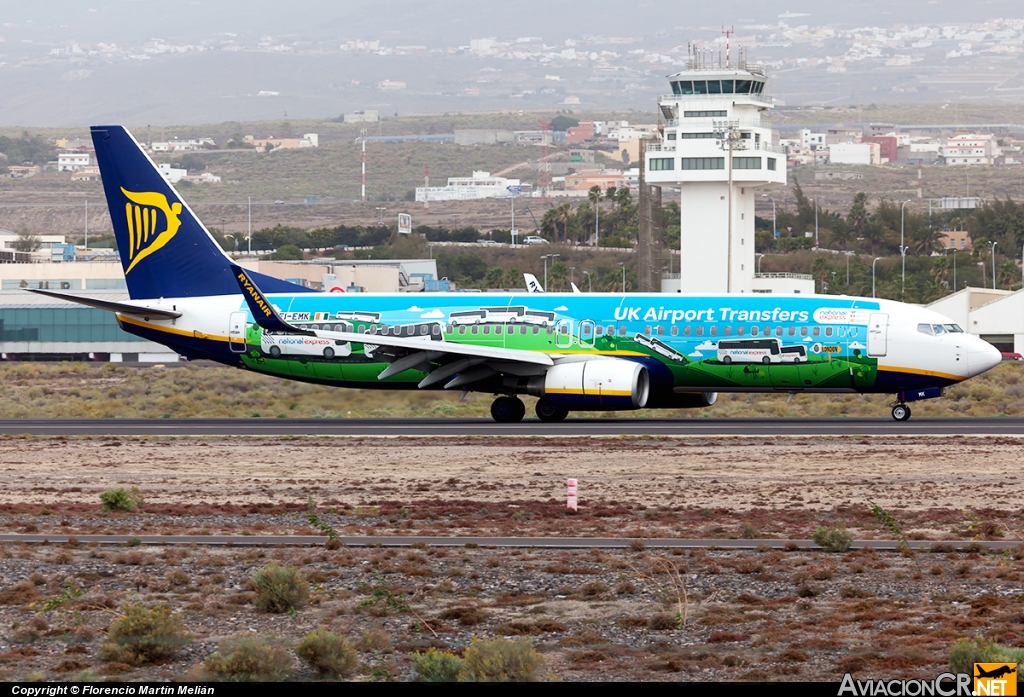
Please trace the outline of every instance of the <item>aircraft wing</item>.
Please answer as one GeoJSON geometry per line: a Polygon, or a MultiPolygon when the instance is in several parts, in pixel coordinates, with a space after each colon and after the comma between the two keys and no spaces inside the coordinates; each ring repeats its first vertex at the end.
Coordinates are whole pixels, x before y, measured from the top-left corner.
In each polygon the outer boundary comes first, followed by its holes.
{"type": "Polygon", "coordinates": [[[447,380],[443,387],[451,389],[498,378],[540,375],[555,364],[552,357],[545,353],[513,349],[462,344],[429,338],[393,337],[377,334],[306,329],[294,326],[284,320],[270,301],[258,288],[251,275],[237,265],[232,265],[233,272],[256,323],[264,329],[318,337],[339,342],[363,344],[365,353],[374,359],[391,364],[377,376],[382,380],[409,369],[417,369],[429,373],[418,385],[422,388],[447,380]]]}

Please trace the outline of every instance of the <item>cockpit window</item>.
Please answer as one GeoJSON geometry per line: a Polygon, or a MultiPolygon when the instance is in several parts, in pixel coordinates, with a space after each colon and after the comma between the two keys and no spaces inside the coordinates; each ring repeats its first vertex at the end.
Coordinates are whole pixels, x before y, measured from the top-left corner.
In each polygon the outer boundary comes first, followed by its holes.
{"type": "Polygon", "coordinates": [[[946,331],[942,325],[938,324],[933,325],[934,334],[937,336],[944,334],[946,331]]]}
{"type": "Polygon", "coordinates": [[[958,325],[954,324],[947,324],[943,325],[948,332],[955,333],[963,333],[963,331],[958,325]]]}
{"type": "Polygon", "coordinates": [[[934,335],[933,328],[932,330],[932,325],[928,324],[918,324],[918,332],[929,335],[934,335]]]}

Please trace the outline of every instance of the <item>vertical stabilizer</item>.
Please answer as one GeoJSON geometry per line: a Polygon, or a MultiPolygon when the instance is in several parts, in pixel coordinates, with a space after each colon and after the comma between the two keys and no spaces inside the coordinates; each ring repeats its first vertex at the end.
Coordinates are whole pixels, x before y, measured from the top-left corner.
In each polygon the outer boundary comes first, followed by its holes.
{"type": "MultiPolygon", "coordinates": [[[[231,295],[239,292],[229,258],[127,130],[121,126],[94,126],[91,130],[109,211],[130,296],[134,299],[231,295]]],[[[253,272],[263,291],[271,293],[295,293],[309,290],[291,283],[253,272]]]]}

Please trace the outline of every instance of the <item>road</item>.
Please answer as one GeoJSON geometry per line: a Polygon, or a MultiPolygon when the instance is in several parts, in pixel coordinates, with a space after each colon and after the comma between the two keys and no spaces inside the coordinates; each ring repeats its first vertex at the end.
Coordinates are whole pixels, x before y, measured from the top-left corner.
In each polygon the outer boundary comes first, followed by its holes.
{"type": "Polygon", "coordinates": [[[1024,436],[1024,418],[914,418],[907,422],[897,422],[887,417],[870,418],[832,418],[816,419],[778,418],[654,419],[572,418],[554,425],[530,418],[519,424],[498,424],[488,419],[125,419],[0,419],[0,435],[185,436],[274,436],[297,435],[324,436],[429,436],[450,437],[473,436],[640,436],[810,436],[911,435],[915,436],[990,435],[1024,436]]]}

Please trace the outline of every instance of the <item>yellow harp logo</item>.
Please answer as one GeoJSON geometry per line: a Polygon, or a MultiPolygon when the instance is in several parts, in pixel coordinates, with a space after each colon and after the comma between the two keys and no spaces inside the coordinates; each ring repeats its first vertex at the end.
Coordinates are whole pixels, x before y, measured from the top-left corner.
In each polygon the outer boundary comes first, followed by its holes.
{"type": "Polygon", "coordinates": [[[125,212],[127,221],[129,245],[128,254],[131,261],[125,273],[129,273],[142,259],[164,247],[177,232],[181,223],[178,217],[182,210],[181,202],[168,203],[166,196],[155,192],[130,192],[122,187],[121,191],[128,200],[125,205],[125,212]],[[158,231],[158,224],[163,222],[163,229],[158,231]]]}

